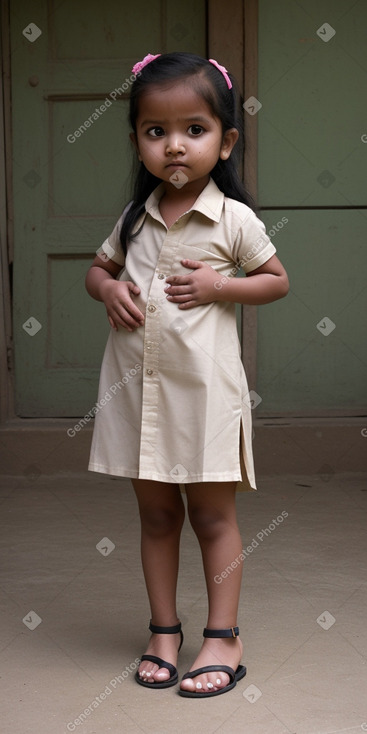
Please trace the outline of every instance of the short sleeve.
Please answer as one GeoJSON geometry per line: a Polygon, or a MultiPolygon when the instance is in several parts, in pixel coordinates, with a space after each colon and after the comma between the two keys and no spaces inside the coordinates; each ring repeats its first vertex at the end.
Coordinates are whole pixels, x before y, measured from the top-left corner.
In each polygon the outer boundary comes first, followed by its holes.
{"type": "Polygon", "coordinates": [[[238,231],[235,241],[233,254],[236,262],[240,264],[246,274],[259,267],[269,260],[276,252],[275,247],[266,233],[266,229],[264,223],[258,218],[254,212],[250,210],[249,214],[241,224],[238,231]]]}
{"type": "Polygon", "coordinates": [[[131,205],[132,201],[124,210],[121,216],[117,222],[112,232],[109,236],[96,251],[96,254],[105,260],[108,259],[123,267],[125,263],[125,257],[120,240],[120,235],[123,222],[127,212],[131,205]]]}

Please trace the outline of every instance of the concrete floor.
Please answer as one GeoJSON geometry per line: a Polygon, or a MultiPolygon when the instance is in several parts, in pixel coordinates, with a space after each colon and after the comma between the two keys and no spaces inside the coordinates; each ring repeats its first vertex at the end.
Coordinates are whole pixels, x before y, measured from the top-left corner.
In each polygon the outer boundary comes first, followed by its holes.
{"type": "MultiPolygon", "coordinates": [[[[223,696],[199,701],[178,697],[176,688],[153,692],[137,685],[131,672],[148,639],[148,608],[139,557],[139,525],[136,503],[130,482],[85,472],[49,476],[30,471],[25,475],[4,477],[1,483],[2,607],[0,650],[1,668],[1,734],[66,734],[69,730],[90,734],[186,733],[190,731],[259,734],[324,734],[367,731],[367,589],[366,478],[364,474],[330,474],[258,477],[259,492],[238,494],[238,515],[246,554],[239,622],[248,674],[233,691],[223,696]]],[[[206,602],[199,550],[188,522],[184,527],[178,599],[185,640],[178,663],[180,675],[188,670],[199,648],[206,615],[206,602]]]]}

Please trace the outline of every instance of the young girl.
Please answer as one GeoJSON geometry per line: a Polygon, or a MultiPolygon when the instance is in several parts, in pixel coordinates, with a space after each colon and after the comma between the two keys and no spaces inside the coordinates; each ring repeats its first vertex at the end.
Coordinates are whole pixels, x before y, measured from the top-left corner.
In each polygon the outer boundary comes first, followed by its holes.
{"type": "Polygon", "coordinates": [[[236,168],[240,159],[241,110],[230,75],[217,62],[186,53],[149,55],[135,65],[130,105],[131,139],[140,162],[133,199],[100,249],[87,275],[86,286],[90,296],[105,303],[111,330],[101,369],[99,399],[102,407],[96,416],[89,470],[131,478],[140,511],[142,561],[151,611],[151,638],[136,675],[137,682],[152,689],[170,687],[178,682],[177,657],[183,638],[176,608],[176,594],[180,537],[185,511],[179,484],[185,484],[189,520],[201,547],[208,598],[208,616],[203,645],[189,672],[182,678],[179,693],[191,697],[215,696],[230,690],[245,674],[237,620],[242,564],[236,561],[224,581],[221,572],[241,557],[242,543],[236,519],[235,495],[239,479],[255,490],[251,443],[251,411],[245,374],[240,357],[234,304],[265,304],[287,295],[289,281],[263,226],[250,207],[236,168]],[[247,278],[234,278],[241,265],[247,278]]]}

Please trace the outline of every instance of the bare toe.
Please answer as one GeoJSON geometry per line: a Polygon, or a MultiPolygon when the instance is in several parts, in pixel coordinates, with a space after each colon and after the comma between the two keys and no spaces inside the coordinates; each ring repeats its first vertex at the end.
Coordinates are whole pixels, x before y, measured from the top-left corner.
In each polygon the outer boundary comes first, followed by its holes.
{"type": "Polygon", "coordinates": [[[242,655],[242,644],[238,636],[236,639],[228,638],[219,638],[205,639],[202,646],[201,650],[190,671],[190,675],[198,669],[213,665],[218,666],[219,670],[209,671],[206,673],[200,673],[192,677],[184,678],[181,682],[181,690],[199,694],[207,693],[213,693],[227,687],[231,683],[231,678],[225,670],[221,670],[221,665],[236,670],[242,655]]]}
{"type": "Polygon", "coordinates": [[[154,674],[154,680],[158,682],[164,682],[164,681],[169,679],[170,678],[170,674],[167,668],[159,668],[154,674]]]}
{"type": "Polygon", "coordinates": [[[213,672],[211,673],[198,675],[193,678],[185,678],[181,683],[181,689],[192,692],[197,692],[198,694],[205,693],[211,693],[227,686],[230,681],[228,674],[221,672],[213,672]]]}
{"type": "Polygon", "coordinates": [[[148,661],[143,661],[140,665],[138,670],[139,678],[145,682],[154,682],[154,676],[158,670],[158,666],[148,661]]]}

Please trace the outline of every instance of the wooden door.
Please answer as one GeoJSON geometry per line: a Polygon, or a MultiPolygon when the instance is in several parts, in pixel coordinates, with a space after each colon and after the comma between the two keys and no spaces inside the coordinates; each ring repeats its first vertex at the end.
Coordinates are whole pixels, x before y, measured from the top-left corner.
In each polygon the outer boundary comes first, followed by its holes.
{"type": "Polygon", "coordinates": [[[206,53],[206,20],[204,0],[175,0],[123,3],[118,0],[65,0],[61,3],[51,0],[19,0],[10,4],[11,42],[14,223],[14,321],[16,414],[25,417],[62,417],[83,415],[95,404],[99,370],[109,327],[103,305],[92,300],[85,291],[84,281],[86,270],[97,248],[111,231],[129,196],[129,180],[132,155],[128,139],[127,110],[132,65],[147,54],[178,50],[206,53]]]}
{"type": "Polygon", "coordinates": [[[305,2],[259,0],[258,27],[259,48],[258,99],[262,106],[257,112],[258,134],[258,194],[262,216],[290,276],[291,291],[285,300],[258,309],[258,362],[257,391],[262,398],[257,415],[340,415],[365,413],[367,402],[367,343],[365,339],[367,234],[366,188],[367,132],[365,109],[367,5],[349,0],[309,0],[305,2]]]}

